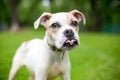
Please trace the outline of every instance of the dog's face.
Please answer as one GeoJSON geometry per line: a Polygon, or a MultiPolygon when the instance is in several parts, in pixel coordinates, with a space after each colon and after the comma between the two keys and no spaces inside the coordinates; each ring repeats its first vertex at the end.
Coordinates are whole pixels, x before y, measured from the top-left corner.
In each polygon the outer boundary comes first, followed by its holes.
{"type": "Polygon", "coordinates": [[[46,31],[48,42],[49,44],[56,47],[56,48],[65,50],[69,50],[80,44],[79,39],[78,33],[79,29],[79,22],[83,20],[83,24],[85,24],[85,19],[84,15],[80,12],[76,10],[72,10],[74,11],[66,12],[62,12],[53,14],[49,13],[44,13],[40,16],[41,17],[36,20],[38,21],[35,21],[34,26],[36,30],[41,23],[44,27],[45,25],[46,31]]]}

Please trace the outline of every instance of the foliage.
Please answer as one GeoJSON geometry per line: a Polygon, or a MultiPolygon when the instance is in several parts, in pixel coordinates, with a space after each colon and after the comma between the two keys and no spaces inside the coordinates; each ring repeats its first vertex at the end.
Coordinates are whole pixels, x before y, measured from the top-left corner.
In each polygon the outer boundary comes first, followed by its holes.
{"type": "Polygon", "coordinates": [[[11,22],[10,18],[11,19],[10,5],[11,6],[9,1],[8,0],[4,1],[6,0],[0,0],[0,23],[9,22],[8,24],[10,24],[10,20],[11,22]]]}
{"type": "MultiPolygon", "coordinates": [[[[120,53],[120,36],[115,34],[111,34],[95,33],[80,33],[80,35],[81,45],[75,49],[71,51],[69,51],[69,54],[72,66],[71,75],[71,79],[74,80],[120,80],[120,57],[119,59],[120,53]]],[[[31,30],[25,30],[21,32],[18,32],[15,34],[7,32],[1,32],[0,35],[0,73],[0,80],[7,80],[9,71],[11,66],[12,59],[14,55],[15,51],[18,47],[23,41],[38,37],[43,38],[44,33],[44,29],[39,28],[41,29],[40,30],[34,31],[30,29],[31,30]]],[[[17,80],[27,80],[29,75],[29,73],[25,67],[23,67],[19,72],[17,78],[17,80]]],[[[60,78],[59,78],[55,80],[60,80],[60,78]]]]}
{"type": "MultiPolygon", "coordinates": [[[[54,0],[50,0],[51,4],[49,7],[46,7],[41,4],[42,0],[20,0],[20,2],[18,8],[19,15],[19,19],[21,26],[28,25],[33,25],[33,22],[44,12],[54,12],[69,11],[75,9],[77,9],[84,13],[86,17],[87,21],[87,29],[85,30],[94,31],[101,31],[107,27],[108,28],[114,29],[115,27],[117,32],[120,30],[117,31],[118,28],[119,29],[120,23],[119,24],[120,19],[120,15],[119,17],[120,11],[120,1],[118,0],[86,0],[54,0]],[[111,25],[109,27],[105,26],[107,25],[111,25]],[[113,25],[115,26],[112,26],[113,25]]],[[[10,0],[1,0],[0,3],[0,23],[4,22],[5,23],[9,23],[10,25],[13,16],[11,16],[11,10],[12,12],[11,4],[10,0]]]]}

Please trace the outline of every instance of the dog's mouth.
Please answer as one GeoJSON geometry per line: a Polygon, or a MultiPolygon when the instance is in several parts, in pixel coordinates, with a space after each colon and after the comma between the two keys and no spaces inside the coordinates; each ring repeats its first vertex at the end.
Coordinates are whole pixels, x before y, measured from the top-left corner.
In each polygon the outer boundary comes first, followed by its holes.
{"type": "Polygon", "coordinates": [[[74,47],[78,45],[78,40],[74,39],[68,39],[64,42],[63,47],[64,47],[68,49],[72,49],[74,47]]]}

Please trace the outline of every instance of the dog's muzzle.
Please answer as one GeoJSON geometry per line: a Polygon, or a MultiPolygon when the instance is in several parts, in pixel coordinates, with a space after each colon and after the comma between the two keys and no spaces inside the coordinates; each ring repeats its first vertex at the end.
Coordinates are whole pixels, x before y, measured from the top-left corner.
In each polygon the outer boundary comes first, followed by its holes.
{"type": "Polygon", "coordinates": [[[79,40],[75,39],[73,30],[71,29],[66,29],[64,32],[65,37],[67,38],[64,43],[63,46],[64,47],[67,49],[71,49],[76,46],[78,45],[78,41],[79,40]]]}
{"type": "Polygon", "coordinates": [[[72,40],[68,39],[64,42],[63,46],[69,48],[73,48],[73,47],[78,45],[78,41],[75,39],[70,39],[72,40]]]}

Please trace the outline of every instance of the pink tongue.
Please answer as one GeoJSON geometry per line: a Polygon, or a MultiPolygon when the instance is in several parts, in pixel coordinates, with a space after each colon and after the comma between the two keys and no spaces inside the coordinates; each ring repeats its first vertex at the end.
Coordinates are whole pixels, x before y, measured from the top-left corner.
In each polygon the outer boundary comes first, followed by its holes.
{"type": "Polygon", "coordinates": [[[75,40],[67,40],[66,43],[70,43],[68,44],[73,45],[73,42],[74,44],[75,40]]]}

